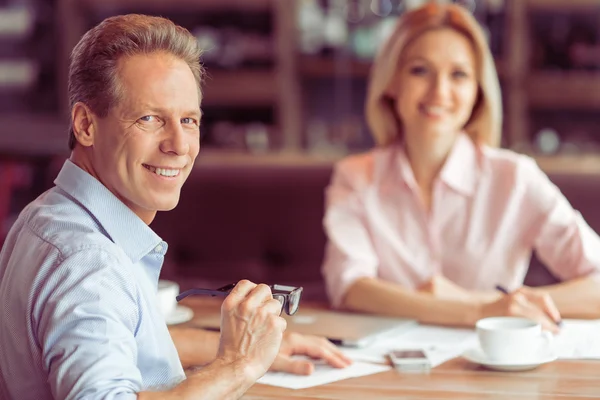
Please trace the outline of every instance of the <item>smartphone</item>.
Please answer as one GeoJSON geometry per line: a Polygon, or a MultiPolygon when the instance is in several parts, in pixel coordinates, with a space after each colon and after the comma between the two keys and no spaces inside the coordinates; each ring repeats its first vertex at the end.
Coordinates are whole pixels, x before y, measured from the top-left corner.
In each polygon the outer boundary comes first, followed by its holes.
{"type": "Polygon", "coordinates": [[[406,349],[404,350],[392,350],[388,355],[394,367],[399,370],[406,371],[429,371],[431,368],[431,364],[424,351],[420,349],[406,349]]]}

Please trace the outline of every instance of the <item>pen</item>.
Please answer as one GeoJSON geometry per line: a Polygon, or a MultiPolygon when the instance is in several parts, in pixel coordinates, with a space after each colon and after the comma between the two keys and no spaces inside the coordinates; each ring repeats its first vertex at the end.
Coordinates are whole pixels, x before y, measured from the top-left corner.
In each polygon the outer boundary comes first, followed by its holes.
{"type": "Polygon", "coordinates": [[[504,288],[504,287],[500,285],[497,285],[495,286],[496,290],[497,290],[503,293],[508,295],[509,294],[508,290],[504,288]]]}
{"type": "MultiPolygon", "coordinates": [[[[496,290],[497,290],[507,295],[511,293],[507,290],[507,289],[500,285],[497,285],[495,286],[496,290]]],[[[555,322],[558,327],[562,327],[562,320],[558,320],[560,321],[555,321],[555,322]]]]}

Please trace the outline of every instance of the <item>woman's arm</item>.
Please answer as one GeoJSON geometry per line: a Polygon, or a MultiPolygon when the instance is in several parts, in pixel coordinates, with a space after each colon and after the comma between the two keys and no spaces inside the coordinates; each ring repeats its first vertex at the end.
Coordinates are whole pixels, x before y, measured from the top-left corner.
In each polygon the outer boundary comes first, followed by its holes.
{"type": "Polygon", "coordinates": [[[585,277],[578,278],[552,285],[541,287],[532,288],[533,290],[547,293],[552,298],[563,318],[600,319],[600,281],[597,275],[593,275],[585,277]]]}
{"type": "Polygon", "coordinates": [[[537,256],[563,283],[534,289],[549,294],[564,318],[584,317],[589,318],[600,318],[600,237],[588,225],[579,212],[575,210],[560,191],[538,167],[534,162],[523,166],[523,172],[527,189],[527,207],[541,214],[533,231],[533,241],[537,256]]]}
{"type": "Polygon", "coordinates": [[[365,206],[363,198],[370,185],[370,178],[373,160],[369,154],[350,157],[339,162],[334,169],[331,182],[326,191],[326,208],[323,223],[328,240],[322,271],[329,299],[333,307],[342,307],[342,298],[352,284],[359,279],[368,277],[375,278],[378,273],[379,258],[372,242],[365,213],[365,206]]]}
{"type": "Polygon", "coordinates": [[[429,293],[409,290],[393,283],[376,278],[363,278],[354,282],[347,291],[343,300],[343,307],[353,310],[392,316],[404,317],[417,319],[419,322],[432,324],[462,326],[473,326],[478,319],[482,317],[482,303],[468,298],[460,299],[439,299],[429,293]]]}
{"type": "Polygon", "coordinates": [[[457,326],[474,326],[478,319],[495,316],[519,316],[529,318],[540,322],[543,328],[552,332],[558,332],[558,326],[560,322],[560,315],[548,294],[534,291],[529,288],[522,288],[512,293],[493,296],[489,295],[480,298],[478,293],[458,296],[454,298],[438,298],[434,294],[407,290],[395,284],[377,279],[369,278],[363,278],[355,282],[349,289],[343,301],[346,307],[357,311],[412,318],[424,323],[457,326]]]}

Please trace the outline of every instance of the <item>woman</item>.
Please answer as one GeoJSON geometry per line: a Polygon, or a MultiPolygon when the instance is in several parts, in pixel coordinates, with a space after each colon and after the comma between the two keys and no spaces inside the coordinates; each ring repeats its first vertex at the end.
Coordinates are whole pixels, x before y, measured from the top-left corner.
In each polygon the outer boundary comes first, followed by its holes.
{"type": "Polygon", "coordinates": [[[600,240],[531,158],[498,148],[501,131],[501,97],[493,60],[480,27],[474,18],[459,6],[432,3],[402,15],[391,36],[378,53],[370,78],[366,110],[367,120],[378,147],[367,154],[348,157],[336,166],[327,195],[327,204],[324,224],[329,240],[323,271],[332,305],[359,311],[416,318],[429,324],[472,325],[483,316],[518,315],[539,320],[547,330],[557,331],[562,317],[600,317],[600,285],[596,281],[600,268],[600,240]],[[562,283],[533,289],[522,286],[533,249],[562,283]],[[506,295],[495,289],[498,284],[507,289],[506,295]]]}

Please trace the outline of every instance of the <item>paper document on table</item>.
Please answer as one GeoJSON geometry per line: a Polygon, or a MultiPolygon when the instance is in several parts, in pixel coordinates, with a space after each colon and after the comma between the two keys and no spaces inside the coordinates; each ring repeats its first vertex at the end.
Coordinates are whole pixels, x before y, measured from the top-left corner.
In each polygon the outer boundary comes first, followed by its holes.
{"type": "Polygon", "coordinates": [[[563,326],[560,333],[554,337],[553,344],[558,358],[567,359],[600,359],[600,320],[563,320],[563,326]]]}
{"type": "Polygon", "coordinates": [[[437,366],[451,359],[458,357],[468,349],[476,345],[477,341],[477,337],[475,331],[471,329],[464,329],[441,327],[425,325],[419,325],[414,328],[396,335],[383,338],[369,346],[361,348],[341,348],[346,355],[354,360],[358,360],[370,362],[386,362],[386,356],[391,350],[414,349],[423,349],[431,363],[432,368],[437,366]]]}
{"type": "Polygon", "coordinates": [[[371,364],[358,361],[353,362],[350,366],[342,369],[331,367],[318,360],[315,364],[315,370],[311,375],[303,376],[280,372],[268,372],[256,382],[263,384],[288,388],[293,389],[302,389],[325,384],[350,378],[364,376],[386,371],[391,369],[391,366],[383,365],[371,364]]]}

